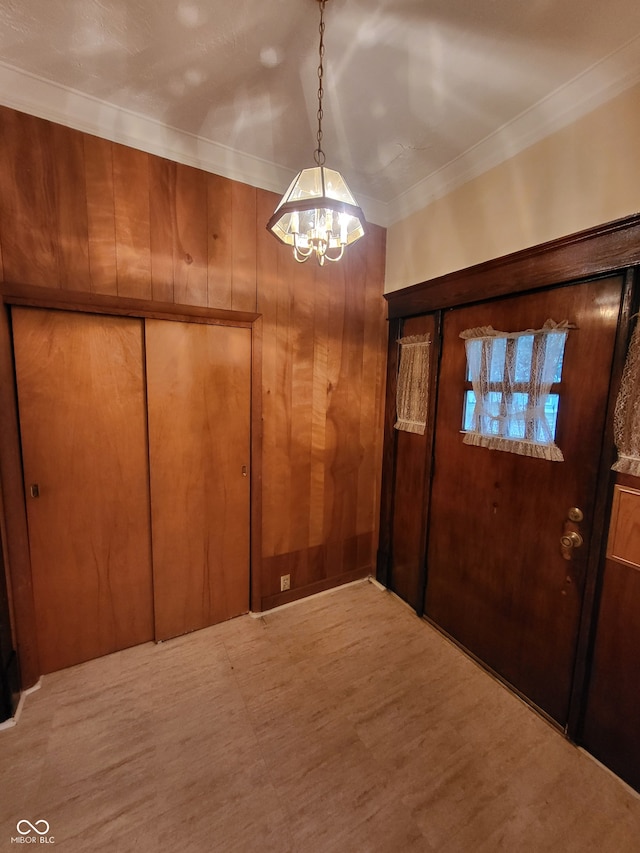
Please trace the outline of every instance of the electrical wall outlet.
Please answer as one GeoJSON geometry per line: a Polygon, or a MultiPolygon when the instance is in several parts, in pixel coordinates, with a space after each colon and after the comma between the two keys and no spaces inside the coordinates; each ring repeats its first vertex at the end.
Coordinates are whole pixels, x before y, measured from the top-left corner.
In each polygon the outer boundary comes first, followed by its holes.
{"type": "Polygon", "coordinates": [[[280,579],[281,584],[281,591],[290,590],[291,586],[290,578],[290,574],[282,575],[280,579]]]}

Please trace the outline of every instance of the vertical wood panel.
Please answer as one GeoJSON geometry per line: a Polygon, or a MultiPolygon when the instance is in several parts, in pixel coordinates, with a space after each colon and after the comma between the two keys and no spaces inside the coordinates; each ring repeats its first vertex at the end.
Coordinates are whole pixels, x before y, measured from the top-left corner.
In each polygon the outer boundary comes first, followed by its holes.
{"type": "MultiPolygon", "coordinates": [[[[278,313],[277,285],[282,248],[273,238],[269,239],[265,228],[265,233],[257,232],[258,267],[260,276],[257,309],[262,316],[262,387],[263,409],[263,498],[262,551],[263,557],[271,557],[277,553],[276,529],[273,520],[274,513],[271,505],[275,502],[282,507],[283,493],[279,472],[276,443],[277,433],[274,423],[278,406],[276,391],[278,362],[276,333],[278,313]]],[[[258,190],[258,217],[266,222],[277,200],[274,194],[258,190]]]]}
{"type": "Polygon", "coordinates": [[[40,496],[27,498],[31,560],[40,658],[43,672],[49,672],[152,639],[152,610],[147,453],[142,354],[142,328],[140,320],[31,309],[13,309],[13,324],[26,490],[37,482],[40,496]]]}
{"type": "Polygon", "coordinates": [[[340,469],[344,436],[340,436],[340,430],[348,429],[348,420],[341,424],[341,414],[345,412],[346,387],[342,381],[344,373],[344,360],[343,343],[345,336],[345,312],[346,292],[345,270],[342,266],[335,270],[331,269],[327,283],[331,285],[331,293],[329,307],[329,328],[327,374],[327,423],[325,453],[325,474],[323,538],[330,546],[329,557],[337,571],[342,571],[341,529],[342,507],[348,482],[345,476],[345,471],[340,469]]]}
{"type": "Polygon", "coordinates": [[[87,199],[88,239],[88,250],[92,292],[107,295],[117,295],[116,241],[112,143],[89,135],[83,135],[87,199]]]}
{"type": "Polygon", "coordinates": [[[251,391],[251,449],[250,488],[251,492],[250,545],[250,585],[251,611],[261,611],[262,587],[262,502],[263,468],[262,450],[263,430],[262,372],[263,322],[259,317],[253,324],[251,331],[251,358],[252,362],[251,391]]]}
{"type": "Polygon", "coordinates": [[[207,306],[207,180],[203,173],[195,169],[158,158],[150,158],[150,197],[151,263],[153,299],[191,305],[207,306]]]}
{"type": "MultiPolygon", "coordinates": [[[[231,195],[233,216],[231,229],[232,239],[232,301],[230,306],[233,310],[244,311],[254,311],[256,304],[256,243],[255,236],[257,224],[256,219],[256,189],[243,183],[233,182],[231,195]]],[[[265,223],[259,223],[263,228],[265,223]]]]}
{"type": "MultiPolygon", "coordinates": [[[[264,557],[263,596],[268,606],[295,598],[300,588],[322,589],[334,579],[345,579],[371,572],[376,541],[378,494],[380,475],[384,379],[367,375],[369,370],[383,370],[387,334],[381,285],[384,260],[384,231],[373,228],[369,246],[352,247],[342,263],[319,268],[314,260],[298,266],[288,250],[258,231],[259,309],[264,317],[263,379],[265,412],[264,465],[264,557]],[[280,575],[291,574],[292,592],[280,593],[280,575]],[[287,514],[278,509],[288,505],[287,514]]],[[[268,218],[278,198],[259,195],[258,217],[268,218]]]]}
{"type": "MultiPolygon", "coordinates": [[[[357,532],[361,534],[372,531],[369,547],[376,550],[379,520],[381,487],[381,465],[384,434],[384,424],[386,381],[386,360],[388,327],[386,321],[386,304],[378,283],[384,279],[385,258],[384,245],[384,230],[378,227],[368,226],[368,245],[362,249],[365,259],[365,318],[363,334],[363,365],[362,382],[368,393],[361,395],[360,443],[363,455],[359,478],[357,532]]],[[[376,561],[373,549],[369,556],[371,566],[376,561]]]]}
{"type": "Polygon", "coordinates": [[[289,539],[289,549],[295,551],[308,548],[310,543],[312,434],[313,398],[314,335],[315,287],[318,275],[317,266],[303,265],[297,269],[291,279],[292,289],[292,303],[291,324],[293,331],[289,344],[291,370],[287,377],[290,384],[288,391],[290,399],[290,465],[292,473],[289,497],[289,512],[291,535],[289,539]]]}
{"type": "MultiPolygon", "coordinates": [[[[347,381],[348,403],[347,416],[350,422],[349,445],[346,454],[352,469],[350,474],[351,484],[351,499],[348,512],[343,521],[343,538],[349,541],[350,554],[348,565],[357,564],[357,535],[360,531],[358,520],[362,505],[368,503],[370,482],[365,485],[363,479],[366,475],[363,465],[365,455],[361,432],[363,411],[369,398],[375,399],[375,385],[365,385],[363,372],[364,362],[364,337],[366,314],[366,254],[362,245],[356,245],[346,258],[347,296],[346,312],[349,323],[348,364],[348,377],[347,381]],[[361,493],[360,488],[367,488],[366,492],[361,493]]],[[[373,519],[370,518],[369,532],[373,525],[373,519]]],[[[368,432],[373,427],[369,423],[368,432]]]]}
{"type": "Polygon", "coordinates": [[[181,164],[174,164],[176,188],[175,198],[174,287],[174,299],[176,303],[207,306],[208,302],[208,226],[207,209],[208,197],[206,176],[200,171],[181,164]]]}
{"type": "Polygon", "coordinates": [[[58,236],[58,259],[60,287],[67,290],[91,291],[91,282],[89,263],[87,197],[83,137],[81,133],[52,123],[50,144],[54,170],[58,236]]]}
{"type": "Polygon", "coordinates": [[[311,456],[309,546],[313,548],[324,543],[324,511],[326,468],[327,417],[329,340],[330,332],[329,321],[331,298],[331,283],[322,272],[316,269],[314,283],[315,294],[313,368],[311,411],[311,456]]]}
{"type": "Polygon", "coordinates": [[[113,145],[113,162],[114,182],[118,295],[130,297],[148,299],[152,299],[151,274],[149,177],[149,155],[142,152],[119,145],[113,145]]]}
{"type": "Polygon", "coordinates": [[[231,232],[233,220],[231,205],[232,193],[232,181],[217,175],[207,175],[208,250],[208,308],[231,308],[231,264],[233,237],[231,232]]]}
{"type": "Polygon", "coordinates": [[[51,124],[11,110],[3,109],[0,115],[0,148],[3,162],[0,171],[0,229],[5,277],[9,281],[48,287],[59,287],[57,217],[55,197],[55,176],[51,156],[51,124]]]}
{"type": "Polygon", "coordinates": [[[275,336],[276,362],[275,385],[268,427],[272,437],[269,442],[273,455],[272,478],[269,483],[273,491],[267,502],[268,506],[286,507],[287,511],[270,512],[270,517],[274,529],[275,553],[286,553],[293,550],[291,546],[291,520],[290,513],[292,481],[296,474],[291,465],[291,449],[292,435],[291,426],[293,361],[287,356],[291,351],[294,333],[292,311],[294,275],[299,273],[280,252],[277,282],[276,325],[271,331],[275,336]]]}
{"type": "Polygon", "coordinates": [[[175,299],[174,259],[175,243],[175,216],[176,194],[175,165],[166,159],[151,157],[149,162],[150,204],[150,235],[151,259],[152,298],[158,301],[172,303],[175,299]]]}
{"type": "Polygon", "coordinates": [[[146,325],[146,351],[156,639],[167,639],[247,612],[249,604],[249,551],[251,332],[247,329],[201,324],[147,320],[146,325]]]}

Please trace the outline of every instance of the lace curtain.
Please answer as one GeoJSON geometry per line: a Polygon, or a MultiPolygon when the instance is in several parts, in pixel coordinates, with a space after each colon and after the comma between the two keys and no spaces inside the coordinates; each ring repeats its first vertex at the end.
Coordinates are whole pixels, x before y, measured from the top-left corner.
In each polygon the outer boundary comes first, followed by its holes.
{"type": "Polygon", "coordinates": [[[400,361],[397,385],[397,420],[395,424],[396,429],[423,435],[425,433],[428,405],[429,359],[430,334],[403,337],[397,342],[401,345],[400,354],[400,361]]]}
{"type": "Polygon", "coordinates": [[[555,461],[564,461],[564,456],[554,441],[555,413],[558,399],[549,399],[552,383],[560,381],[564,349],[569,323],[547,320],[542,329],[511,333],[497,331],[490,327],[470,329],[459,334],[465,340],[468,368],[473,392],[466,402],[464,443],[555,461]]]}
{"type": "Polygon", "coordinates": [[[613,470],[634,475],[640,477],[640,324],[636,324],[630,343],[614,413],[614,438],[618,453],[618,459],[613,466],[613,470]]]}

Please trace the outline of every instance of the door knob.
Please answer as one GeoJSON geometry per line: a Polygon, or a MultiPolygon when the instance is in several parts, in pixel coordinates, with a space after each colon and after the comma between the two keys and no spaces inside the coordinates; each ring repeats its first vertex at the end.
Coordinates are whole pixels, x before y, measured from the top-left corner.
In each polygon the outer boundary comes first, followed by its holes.
{"type": "Polygon", "coordinates": [[[578,533],[574,531],[563,533],[560,540],[562,555],[564,559],[569,560],[571,559],[571,552],[575,549],[581,547],[584,541],[582,536],[578,533]]]}

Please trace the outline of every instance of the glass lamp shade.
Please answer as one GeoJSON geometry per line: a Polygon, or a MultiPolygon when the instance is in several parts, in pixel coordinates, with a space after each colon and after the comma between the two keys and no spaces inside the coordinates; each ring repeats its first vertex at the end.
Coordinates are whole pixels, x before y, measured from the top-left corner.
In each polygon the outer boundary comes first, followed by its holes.
{"type": "Polygon", "coordinates": [[[267,224],[267,228],[283,243],[293,247],[295,260],[303,263],[314,253],[321,266],[326,260],[337,261],[342,257],[345,247],[356,241],[364,235],[364,216],[340,173],[322,166],[318,166],[300,171],[287,190],[267,224]]]}

